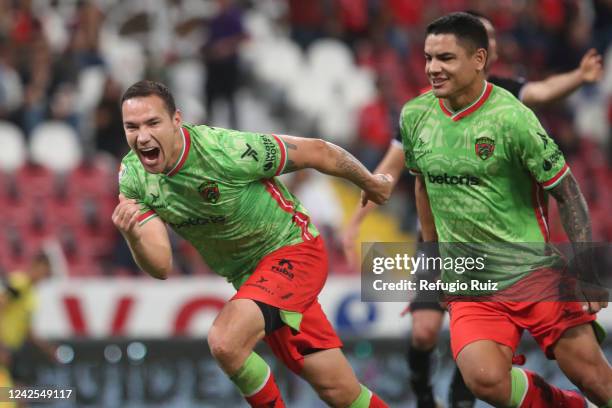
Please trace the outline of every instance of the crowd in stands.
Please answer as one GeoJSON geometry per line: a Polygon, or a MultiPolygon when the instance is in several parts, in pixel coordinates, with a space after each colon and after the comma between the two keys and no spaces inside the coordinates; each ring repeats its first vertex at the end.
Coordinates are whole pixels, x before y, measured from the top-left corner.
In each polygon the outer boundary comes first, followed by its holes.
{"type": "MultiPolygon", "coordinates": [[[[122,275],[138,274],[127,249],[109,218],[116,202],[118,163],[127,151],[118,101],[123,90],[134,81],[145,77],[169,83],[189,121],[248,130],[265,129],[282,133],[300,132],[303,136],[331,138],[348,149],[373,170],[396,133],[400,107],[427,86],[422,48],[426,23],[447,12],[471,9],[489,17],[497,29],[499,59],[492,68],[492,73],[536,80],[575,68],[586,50],[594,46],[604,57],[606,75],[600,83],[582,88],[566,101],[536,112],[546,128],[563,150],[590,206],[596,241],[612,241],[612,16],[612,3],[608,0],[528,0],[524,1],[448,0],[161,0],[154,2],[107,0],[0,0],[0,128],[19,135],[24,160],[16,162],[1,153],[9,141],[0,136],[0,179],[0,269],[9,270],[25,265],[48,238],[61,243],[71,276],[122,275]],[[287,73],[290,59],[260,61],[271,56],[254,53],[260,43],[286,40],[298,64],[314,45],[332,39],[346,49],[355,72],[367,72],[369,90],[355,100],[347,90],[350,108],[344,109],[346,126],[340,127],[333,116],[321,122],[306,121],[285,86],[275,92],[259,77],[255,62],[279,65],[287,73]],[[35,151],[48,124],[66,124],[57,140],[77,139],[76,163],[68,167],[67,151],[58,142],[48,141],[50,156],[66,165],[55,166],[35,151]],[[240,102],[245,92],[255,98],[259,108],[266,105],[272,122],[256,117],[240,102]],[[227,105],[227,120],[216,111],[227,105]]],[[[404,176],[398,190],[395,218],[410,232],[416,226],[411,177],[404,176]]],[[[184,274],[205,273],[207,268],[187,244],[175,237],[177,271],[184,274]]],[[[333,250],[340,226],[337,222],[322,226],[333,250]]],[[[553,208],[553,240],[566,240],[553,208]]],[[[286,82],[294,91],[301,76],[300,71],[286,82]]]]}

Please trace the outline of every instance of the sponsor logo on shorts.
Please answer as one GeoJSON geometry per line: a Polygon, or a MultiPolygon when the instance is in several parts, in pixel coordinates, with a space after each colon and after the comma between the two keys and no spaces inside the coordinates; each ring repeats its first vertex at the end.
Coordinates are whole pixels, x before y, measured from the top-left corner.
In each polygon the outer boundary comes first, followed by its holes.
{"type": "Polygon", "coordinates": [[[292,281],[294,277],[295,276],[293,272],[290,272],[293,270],[293,266],[291,261],[283,258],[278,261],[277,265],[273,265],[271,268],[272,271],[281,275],[285,277],[289,280],[292,281]]]}

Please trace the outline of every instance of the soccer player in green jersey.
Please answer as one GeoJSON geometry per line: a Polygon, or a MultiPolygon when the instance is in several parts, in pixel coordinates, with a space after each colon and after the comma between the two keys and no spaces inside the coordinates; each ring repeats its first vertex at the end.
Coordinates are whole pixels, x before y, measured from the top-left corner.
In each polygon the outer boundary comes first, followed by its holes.
{"type": "Polygon", "coordinates": [[[166,225],[194,245],[212,269],[225,278],[237,289],[237,293],[221,310],[208,333],[208,344],[215,359],[253,407],[285,407],[269,367],[252,349],[262,338],[286,365],[309,382],[325,402],[334,407],[387,407],[378,397],[359,383],[340,348],[342,344],[318,303],[317,297],[327,278],[327,257],[321,236],[309,220],[307,211],[276,177],[280,174],[305,168],[314,168],[324,173],[348,179],[365,191],[365,199],[381,204],[389,197],[392,182],[387,175],[372,175],[352,156],[341,148],[321,140],[243,132],[183,123],[170,92],[161,83],[142,81],[130,86],[121,99],[123,125],[131,151],[123,160],[119,176],[120,200],[113,214],[113,221],[126,240],[138,265],[153,277],[165,279],[172,268],[172,257],[166,225]]]}
{"type": "MultiPolygon", "coordinates": [[[[556,145],[548,136],[533,113],[509,93],[487,82],[485,72],[488,53],[487,33],[481,21],[465,13],[452,13],[428,25],[425,44],[426,72],[433,89],[407,103],[402,110],[400,125],[407,165],[426,187],[439,241],[460,243],[496,243],[545,242],[549,238],[545,215],[545,190],[556,198],[565,230],[572,242],[591,242],[591,234],[588,210],[576,182],[556,145]]],[[[497,407],[541,407],[548,406],[583,407],[587,401],[576,392],[561,390],[549,384],[532,372],[512,367],[512,358],[523,330],[529,330],[549,358],[555,359],[568,378],[599,406],[612,407],[612,370],[601,352],[592,325],[595,313],[608,304],[604,301],[586,302],[584,307],[576,302],[477,302],[461,301],[456,298],[449,303],[451,319],[451,346],[455,359],[468,386],[477,397],[497,407]]],[[[443,280],[494,279],[500,289],[510,289],[529,281],[533,272],[556,261],[554,257],[533,255],[507,263],[509,253],[491,252],[484,272],[461,275],[443,270],[443,280]]]]}
{"type": "MultiPolygon", "coordinates": [[[[430,381],[431,356],[437,342],[444,318],[445,309],[441,307],[439,302],[432,301],[430,294],[418,292],[416,298],[410,302],[409,308],[412,324],[407,355],[407,360],[411,374],[411,386],[417,398],[417,408],[432,408],[436,406],[430,381]]],[[[603,75],[602,57],[592,48],[583,57],[579,66],[571,71],[550,76],[540,81],[529,81],[519,78],[508,78],[488,75],[488,81],[507,90],[528,107],[542,106],[556,101],[570,94],[584,84],[592,83],[601,79],[603,75]]],[[[434,245],[426,244],[438,240],[425,186],[421,178],[417,177],[415,181],[415,198],[420,227],[420,235],[427,248],[432,249],[434,245]]],[[[375,171],[377,173],[389,173],[396,183],[405,165],[405,161],[401,135],[398,134],[391,143],[384,158],[375,171]]],[[[350,261],[356,258],[355,244],[360,226],[367,214],[378,206],[371,202],[364,206],[360,206],[356,209],[343,234],[343,239],[345,254],[350,261]]],[[[474,405],[474,398],[466,387],[458,369],[454,373],[449,395],[449,407],[454,408],[468,408],[474,405]]],[[[489,54],[487,60],[487,69],[497,60],[497,44],[493,24],[484,16],[471,11],[467,13],[477,16],[485,26],[488,36],[489,54]]]]}

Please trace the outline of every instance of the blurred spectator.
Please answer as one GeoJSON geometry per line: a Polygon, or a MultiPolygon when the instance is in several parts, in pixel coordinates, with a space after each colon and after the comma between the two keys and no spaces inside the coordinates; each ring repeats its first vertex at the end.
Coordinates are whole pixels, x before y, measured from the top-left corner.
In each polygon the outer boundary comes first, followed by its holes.
{"type": "Polygon", "coordinates": [[[288,20],[292,40],[305,49],[316,40],[324,36],[326,26],[330,20],[330,13],[328,1],[324,0],[287,0],[288,4],[288,20]]]}
{"type": "Polygon", "coordinates": [[[23,86],[19,75],[14,65],[14,56],[10,46],[5,38],[0,38],[0,118],[6,119],[10,119],[14,113],[21,105],[23,101],[23,86]]]}
{"type": "Polygon", "coordinates": [[[124,142],[124,133],[119,101],[122,91],[119,84],[111,78],[107,78],[105,84],[101,100],[95,110],[94,119],[95,123],[94,140],[98,149],[109,153],[119,160],[128,152],[128,148],[124,142]]]}
{"type": "Polygon", "coordinates": [[[594,29],[593,37],[596,43],[596,47],[600,53],[603,53],[612,41],[612,1],[608,0],[593,0],[594,14],[593,31],[594,29]]]}
{"type": "Polygon", "coordinates": [[[217,100],[224,99],[227,103],[229,111],[229,125],[233,128],[238,128],[238,115],[236,106],[235,95],[239,82],[239,57],[238,52],[240,44],[245,40],[246,34],[243,27],[242,14],[239,8],[233,4],[233,0],[217,0],[218,12],[208,23],[209,35],[203,51],[207,74],[205,90],[208,119],[208,123],[214,123],[213,116],[214,105],[217,100]]]}
{"type": "Polygon", "coordinates": [[[376,166],[381,160],[387,149],[396,131],[402,102],[397,96],[395,85],[388,77],[383,76],[378,78],[377,83],[377,98],[362,108],[358,116],[359,124],[358,132],[359,136],[357,157],[369,170],[373,171],[376,166]]]}

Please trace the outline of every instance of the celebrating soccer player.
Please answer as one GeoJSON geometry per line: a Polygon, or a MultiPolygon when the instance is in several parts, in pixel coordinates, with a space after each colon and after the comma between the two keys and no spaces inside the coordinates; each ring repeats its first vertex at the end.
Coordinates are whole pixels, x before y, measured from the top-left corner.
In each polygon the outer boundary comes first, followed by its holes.
{"type": "MultiPolygon", "coordinates": [[[[409,307],[412,320],[411,336],[408,346],[407,360],[411,373],[411,386],[416,395],[418,408],[432,408],[436,406],[430,381],[431,357],[438,339],[444,318],[445,309],[441,307],[439,302],[431,301],[431,295],[419,291],[409,307]]],[[[526,105],[532,107],[545,105],[556,101],[570,94],[584,84],[592,83],[601,79],[603,75],[602,57],[592,48],[583,57],[579,66],[572,71],[553,75],[541,81],[527,81],[522,78],[509,78],[490,75],[488,81],[507,90],[526,105]]],[[[415,181],[416,206],[421,229],[420,236],[425,243],[424,248],[435,249],[428,242],[438,241],[425,185],[418,176],[415,181]]],[[[392,142],[383,160],[376,169],[376,173],[390,173],[396,183],[404,166],[404,152],[402,146],[402,139],[399,133],[392,142]]],[[[373,202],[364,207],[358,206],[343,235],[345,253],[351,262],[356,258],[355,244],[360,226],[367,214],[377,206],[373,202]]],[[[449,404],[451,408],[462,408],[474,406],[474,397],[465,385],[458,368],[454,374],[449,395],[449,404]]],[[[479,18],[486,28],[489,46],[486,70],[497,60],[497,45],[494,27],[488,19],[477,13],[470,11],[469,13],[479,18]]],[[[436,277],[436,272],[429,271],[423,276],[430,279],[436,277]]]]}
{"type": "MultiPolygon", "coordinates": [[[[576,182],[556,144],[546,133],[533,113],[508,92],[486,81],[488,46],[487,33],[481,21],[467,13],[452,13],[428,25],[425,43],[426,71],[432,90],[407,103],[401,112],[400,126],[407,165],[426,187],[439,241],[495,243],[544,242],[548,240],[548,230],[543,211],[544,189],[556,199],[566,233],[573,243],[592,241],[587,207],[576,182]],[[476,179],[476,183],[458,183],[462,176],[476,179]]],[[[594,314],[608,303],[603,301],[586,302],[584,306],[577,302],[468,302],[456,298],[449,303],[452,353],[468,386],[477,397],[497,407],[542,407],[546,406],[585,407],[586,399],[577,392],[558,389],[528,370],[512,367],[512,358],[523,330],[529,331],[549,358],[556,359],[563,372],[592,401],[603,407],[612,407],[612,370],[602,354],[593,328],[594,314]]],[[[503,262],[507,254],[490,252],[487,265],[487,273],[459,276],[451,271],[444,270],[443,280],[496,278],[501,290],[529,281],[539,266],[550,261],[544,254],[541,259],[514,259],[510,267],[503,262]]],[[[454,250],[459,251],[464,247],[457,245],[454,250]]]]}
{"type": "Polygon", "coordinates": [[[390,194],[392,181],[388,175],[373,175],[351,155],[339,147],[321,140],[242,132],[184,123],[169,90],[158,82],[142,81],[130,86],[121,99],[123,125],[131,151],[123,160],[119,176],[120,200],[113,214],[113,221],[126,240],[138,265],[153,277],[165,279],[172,268],[172,257],[166,225],[193,244],[214,271],[225,278],[237,289],[237,293],[222,309],[209,331],[208,342],[212,354],[252,407],[285,407],[269,366],[253,349],[262,338],[287,367],[307,380],[325,402],[334,407],[386,407],[385,403],[358,381],[340,348],[342,344],[321,308],[317,298],[326,280],[328,269],[327,257],[323,241],[304,208],[275,176],[304,168],[314,168],[324,173],[348,179],[364,190],[364,204],[368,199],[382,205],[390,194]]]}

